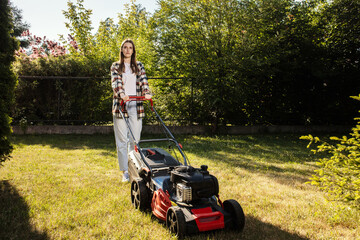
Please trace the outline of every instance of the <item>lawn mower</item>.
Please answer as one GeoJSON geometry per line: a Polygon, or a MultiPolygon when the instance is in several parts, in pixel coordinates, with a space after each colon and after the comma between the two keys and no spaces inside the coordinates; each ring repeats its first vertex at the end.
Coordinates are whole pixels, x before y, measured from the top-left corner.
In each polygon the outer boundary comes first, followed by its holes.
{"type": "MultiPolygon", "coordinates": [[[[148,100],[143,97],[130,97],[129,101],[149,101],[151,104],[146,104],[157,118],[167,138],[151,139],[146,139],[136,142],[129,124],[128,120],[123,116],[129,129],[130,140],[134,141],[135,149],[129,152],[128,156],[128,169],[131,186],[131,201],[133,206],[137,209],[144,211],[151,210],[152,214],[169,228],[178,238],[182,238],[186,235],[202,232],[220,229],[229,229],[237,231],[242,231],[245,225],[245,216],[242,208],[238,202],[232,199],[221,202],[219,195],[219,186],[217,178],[209,173],[208,166],[203,165],[199,168],[195,168],[190,165],[182,146],[175,138],[154,108],[152,99],[148,100]],[[169,144],[167,149],[156,147],[141,148],[145,143],[158,144],[169,144]]],[[[122,106],[125,107],[127,103],[122,102],[122,106]]]]}

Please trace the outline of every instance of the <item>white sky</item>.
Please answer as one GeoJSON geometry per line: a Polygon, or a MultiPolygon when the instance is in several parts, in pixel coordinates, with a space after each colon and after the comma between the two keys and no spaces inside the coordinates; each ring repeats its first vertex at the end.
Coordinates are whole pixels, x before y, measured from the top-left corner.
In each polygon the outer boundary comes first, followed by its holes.
{"type": "MultiPolygon", "coordinates": [[[[40,37],[46,36],[49,40],[59,40],[58,34],[63,34],[66,39],[68,32],[65,26],[65,22],[67,21],[62,13],[62,10],[67,10],[67,4],[68,0],[9,0],[22,11],[23,21],[24,21],[30,24],[30,33],[40,37]]],[[[104,20],[108,17],[112,18],[116,21],[119,13],[124,13],[124,4],[130,3],[130,0],[84,0],[84,7],[87,9],[93,9],[91,18],[93,30],[95,33],[98,28],[100,21],[104,20]]],[[[153,13],[158,7],[157,0],[136,0],[136,4],[141,4],[149,12],[153,13]]],[[[72,0],[75,4],[77,0],[72,0]]]]}

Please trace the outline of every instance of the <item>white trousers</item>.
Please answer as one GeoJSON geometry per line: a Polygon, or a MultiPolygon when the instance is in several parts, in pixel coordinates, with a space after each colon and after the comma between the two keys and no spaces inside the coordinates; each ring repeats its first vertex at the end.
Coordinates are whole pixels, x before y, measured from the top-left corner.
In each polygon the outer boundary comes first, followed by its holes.
{"type": "MultiPolygon", "coordinates": [[[[128,171],[128,152],[133,150],[135,146],[129,130],[127,125],[124,119],[115,117],[113,117],[114,126],[114,130],[117,153],[119,165],[121,171],[128,171]]],[[[137,117],[136,101],[128,102],[126,106],[129,118],[128,117],[130,127],[136,141],[137,143],[140,139],[142,127],[142,119],[137,117]]]]}

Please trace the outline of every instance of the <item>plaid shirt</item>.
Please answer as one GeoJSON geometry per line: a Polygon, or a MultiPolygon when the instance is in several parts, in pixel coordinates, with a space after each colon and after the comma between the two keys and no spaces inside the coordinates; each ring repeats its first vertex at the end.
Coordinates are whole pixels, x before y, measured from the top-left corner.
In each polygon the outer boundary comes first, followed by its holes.
{"type": "MultiPolygon", "coordinates": [[[[125,91],[123,85],[122,77],[122,73],[119,72],[119,68],[120,62],[114,62],[110,68],[111,72],[111,78],[113,93],[114,93],[113,98],[112,112],[115,117],[121,118],[120,110],[121,94],[125,94],[125,91]]],[[[151,94],[150,91],[146,74],[143,64],[141,62],[137,62],[137,66],[140,71],[136,77],[136,88],[137,96],[143,96],[147,93],[151,94]]],[[[138,118],[141,118],[145,117],[145,114],[143,105],[143,101],[137,101],[137,110],[138,118]]],[[[125,109],[121,110],[123,111],[125,117],[129,117],[125,109]]]]}

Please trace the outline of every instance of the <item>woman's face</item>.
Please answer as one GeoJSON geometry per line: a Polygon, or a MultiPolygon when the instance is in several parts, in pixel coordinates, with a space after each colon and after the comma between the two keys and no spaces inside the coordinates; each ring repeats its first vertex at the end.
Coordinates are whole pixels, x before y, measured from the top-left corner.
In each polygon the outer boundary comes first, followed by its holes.
{"type": "Polygon", "coordinates": [[[128,42],[124,43],[124,44],[122,48],[122,51],[125,58],[131,58],[131,57],[133,53],[133,47],[132,43],[128,42]]]}

